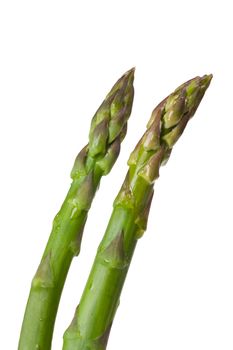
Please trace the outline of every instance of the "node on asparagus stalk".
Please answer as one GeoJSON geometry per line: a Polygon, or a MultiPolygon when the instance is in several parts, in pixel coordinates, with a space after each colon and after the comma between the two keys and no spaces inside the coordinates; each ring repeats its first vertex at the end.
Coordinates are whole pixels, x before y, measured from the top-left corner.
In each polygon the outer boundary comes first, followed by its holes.
{"type": "Polygon", "coordinates": [[[181,135],[188,121],[194,114],[211,81],[212,75],[206,75],[202,77],[197,77],[183,84],[157,106],[153,112],[145,133],[128,160],[129,169],[121,189],[115,200],[112,214],[104,236],[98,249],[96,257],[80,302],[71,324],[64,334],[64,341],[63,350],[105,350],[109,334],[117,307],[119,303],[119,299],[124,282],[137,241],[146,229],[148,216],[153,195],[154,181],[159,177],[159,168],[168,158],[175,143],[181,135]]]}
{"type": "Polygon", "coordinates": [[[103,102],[92,119],[89,137],[89,144],[83,148],[77,157],[71,173],[72,183],[66,198],[59,212],[55,217],[53,224],[53,228],[36,274],[32,281],[31,289],[24,317],[18,349],[21,350],[50,350],[53,331],[57,310],[65,280],[72,260],[74,256],[79,254],[83,231],[89,209],[102,176],[108,174],[113,166],[120,152],[120,145],[125,136],[127,128],[127,121],[130,115],[133,101],[134,91],[133,86],[134,68],[124,74],[116,83],[103,102]]]}

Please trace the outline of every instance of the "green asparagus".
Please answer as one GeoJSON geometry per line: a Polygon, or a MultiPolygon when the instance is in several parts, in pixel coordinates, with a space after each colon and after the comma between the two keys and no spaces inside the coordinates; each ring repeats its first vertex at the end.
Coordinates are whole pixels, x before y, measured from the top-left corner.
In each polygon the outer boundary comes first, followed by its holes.
{"type": "Polygon", "coordinates": [[[18,349],[21,350],[49,350],[51,346],[52,335],[58,306],[65,281],[71,262],[74,256],[79,254],[83,231],[89,209],[96,191],[99,185],[102,176],[107,175],[113,166],[119,154],[121,141],[124,139],[127,129],[127,121],[130,115],[133,101],[134,91],[133,86],[134,68],[124,74],[113,87],[93,117],[91,124],[89,136],[89,144],[84,147],[79,154],[76,159],[71,173],[72,183],[64,202],[60,210],[54,219],[51,233],[41,261],[32,283],[24,317],[18,349]]]}
{"type": "Polygon", "coordinates": [[[194,114],[211,81],[212,75],[206,75],[201,78],[197,77],[183,84],[157,106],[153,111],[145,133],[130,156],[128,163],[129,169],[121,189],[115,200],[112,214],[104,236],[100,245],[91,271],[79,305],[76,310],[73,320],[64,335],[64,341],[63,350],[105,350],[110,330],[119,301],[120,295],[137,241],[146,229],[153,192],[154,181],[158,178],[160,165],[167,161],[175,143],[181,135],[188,121],[194,114]]]}

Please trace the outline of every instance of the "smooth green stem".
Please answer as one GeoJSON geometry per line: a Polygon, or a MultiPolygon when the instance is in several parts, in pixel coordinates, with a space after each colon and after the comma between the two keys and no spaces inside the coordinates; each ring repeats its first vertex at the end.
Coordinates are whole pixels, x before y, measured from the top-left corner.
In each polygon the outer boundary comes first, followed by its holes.
{"type": "MultiPolygon", "coordinates": [[[[71,187],[59,213],[55,217],[51,234],[40,264],[36,274],[32,281],[30,293],[26,309],[22,327],[20,340],[18,350],[38,350],[50,349],[54,325],[61,294],[71,262],[74,256],[79,254],[83,230],[87,216],[87,211],[83,210],[79,211],[75,204],[76,195],[81,181],[73,181],[71,187]]],[[[99,175],[95,185],[95,191],[98,186],[100,179],[99,175]]]]}
{"type": "MultiPolygon", "coordinates": [[[[114,316],[118,306],[120,296],[128,270],[130,260],[137,242],[134,238],[131,244],[131,251],[125,262],[120,263],[106,258],[99,253],[96,257],[83,294],[72,323],[65,333],[64,338],[63,350],[100,350],[105,349],[114,316]]],[[[125,221],[123,217],[127,216],[128,226],[127,232],[130,236],[135,230],[135,226],[133,223],[133,216],[128,213],[124,210],[117,209],[112,213],[112,218],[119,220],[119,225],[123,218],[125,227],[125,221]]],[[[113,235],[117,234],[112,226],[106,234],[113,235]]]]}
{"type": "Polygon", "coordinates": [[[133,254],[138,239],[142,233],[142,229],[139,225],[135,223],[140,216],[144,217],[144,211],[150,204],[153,192],[151,184],[136,175],[136,169],[132,167],[126,178],[126,183],[130,183],[131,188],[135,191],[134,199],[137,204],[133,207],[125,205],[125,195],[115,201],[114,208],[106,231],[102,241],[98,249],[96,257],[80,302],[71,325],[64,334],[64,339],[63,350],[104,350],[106,347],[108,336],[119,301],[120,296],[133,254]],[[143,211],[140,215],[139,209],[143,211]]]}

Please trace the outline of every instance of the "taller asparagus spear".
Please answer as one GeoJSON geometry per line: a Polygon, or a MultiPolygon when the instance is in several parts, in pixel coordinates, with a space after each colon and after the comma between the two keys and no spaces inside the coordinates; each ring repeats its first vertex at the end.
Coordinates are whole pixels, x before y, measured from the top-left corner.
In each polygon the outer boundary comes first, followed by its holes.
{"type": "Polygon", "coordinates": [[[194,114],[211,80],[211,76],[204,76],[195,78],[182,85],[156,107],[153,112],[146,131],[128,160],[129,169],[127,175],[120,191],[114,202],[114,209],[104,236],[100,245],[81,300],[71,324],[64,334],[64,343],[63,350],[105,350],[110,330],[119,301],[120,295],[129,266],[137,241],[142,235],[146,228],[153,192],[154,181],[158,178],[160,165],[167,160],[175,143],[181,135],[188,121],[194,114]]]}
{"type": "Polygon", "coordinates": [[[99,185],[101,177],[109,173],[119,154],[120,150],[120,145],[125,136],[127,128],[127,121],[130,115],[132,106],[134,92],[133,88],[134,68],[123,75],[113,87],[97,111],[92,120],[89,136],[89,144],[83,148],[76,159],[71,173],[72,183],[70,189],[60,210],[54,219],[52,231],[50,236],[39,267],[32,281],[31,289],[24,317],[18,350],[49,350],[51,347],[51,342],[56,315],[59,302],[66,277],[72,260],[74,256],[79,254],[82,236],[83,231],[89,209],[96,191],[99,185]]]}

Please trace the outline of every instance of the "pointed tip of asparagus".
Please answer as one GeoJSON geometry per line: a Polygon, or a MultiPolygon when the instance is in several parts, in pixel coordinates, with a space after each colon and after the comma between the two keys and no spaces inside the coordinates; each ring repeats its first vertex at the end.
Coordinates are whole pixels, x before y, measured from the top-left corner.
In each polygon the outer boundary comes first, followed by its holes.
{"type": "Polygon", "coordinates": [[[213,76],[212,74],[206,75],[208,74],[206,74],[202,76],[198,76],[194,78],[189,80],[176,89],[175,91],[177,91],[182,88],[186,88],[189,89],[189,85],[192,89],[197,88],[195,89],[201,88],[205,90],[209,87],[211,81],[213,76]]]}
{"type": "Polygon", "coordinates": [[[200,78],[200,85],[201,87],[204,91],[205,92],[209,86],[213,77],[213,75],[211,74],[207,75],[205,75],[200,78]]]}
{"type": "Polygon", "coordinates": [[[201,78],[204,80],[205,80],[207,84],[211,84],[210,83],[213,77],[213,74],[207,74],[209,75],[205,75],[201,78]]]}
{"type": "Polygon", "coordinates": [[[135,68],[136,67],[133,67],[125,73],[122,77],[122,79],[127,81],[127,85],[132,85],[134,80],[135,68]]]}
{"type": "Polygon", "coordinates": [[[190,118],[193,116],[201,101],[205,93],[209,86],[212,79],[212,74],[208,75],[205,75],[201,77],[197,77],[190,81],[184,88],[186,96],[186,113],[188,113],[190,118]]]}
{"type": "Polygon", "coordinates": [[[127,122],[131,112],[134,94],[134,89],[133,85],[134,77],[134,67],[121,76],[121,78],[116,82],[95,114],[92,120],[89,136],[89,154],[93,157],[101,154],[103,158],[107,154],[112,143],[116,140],[116,142],[121,143],[126,133],[127,127],[127,122]]]}
{"type": "Polygon", "coordinates": [[[208,88],[213,77],[213,74],[206,74],[201,77],[197,77],[197,78],[199,81],[199,85],[202,87],[207,89],[208,88]]]}
{"type": "Polygon", "coordinates": [[[111,90],[106,97],[106,99],[108,99],[112,97],[118,90],[125,90],[125,88],[133,85],[134,77],[135,67],[133,67],[122,75],[114,85],[111,90]]]}
{"type": "Polygon", "coordinates": [[[174,93],[169,96],[165,102],[164,107],[164,113],[162,118],[163,124],[163,131],[164,135],[163,139],[167,144],[171,148],[175,143],[182,133],[189,119],[193,117],[206,91],[209,86],[213,76],[210,74],[200,77],[196,77],[186,82],[176,89],[174,93]]]}
{"type": "Polygon", "coordinates": [[[135,71],[136,67],[132,67],[132,68],[125,72],[126,73],[122,76],[134,76],[135,71]]]}
{"type": "Polygon", "coordinates": [[[189,120],[195,113],[212,79],[212,74],[211,74],[200,77],[198,76],[186,82],[181,85],[158,105],[153,111],[150,119],[147,125],[147,130],[131,155],[128,162],[129,165],[134,165],[138,163],[138,157],[140,157],[142,147],[146,152],[157,152],[163,145],[165,148],[165,152],[163,160],[168,158],[172,148],[183,132],[189,120]]]}

